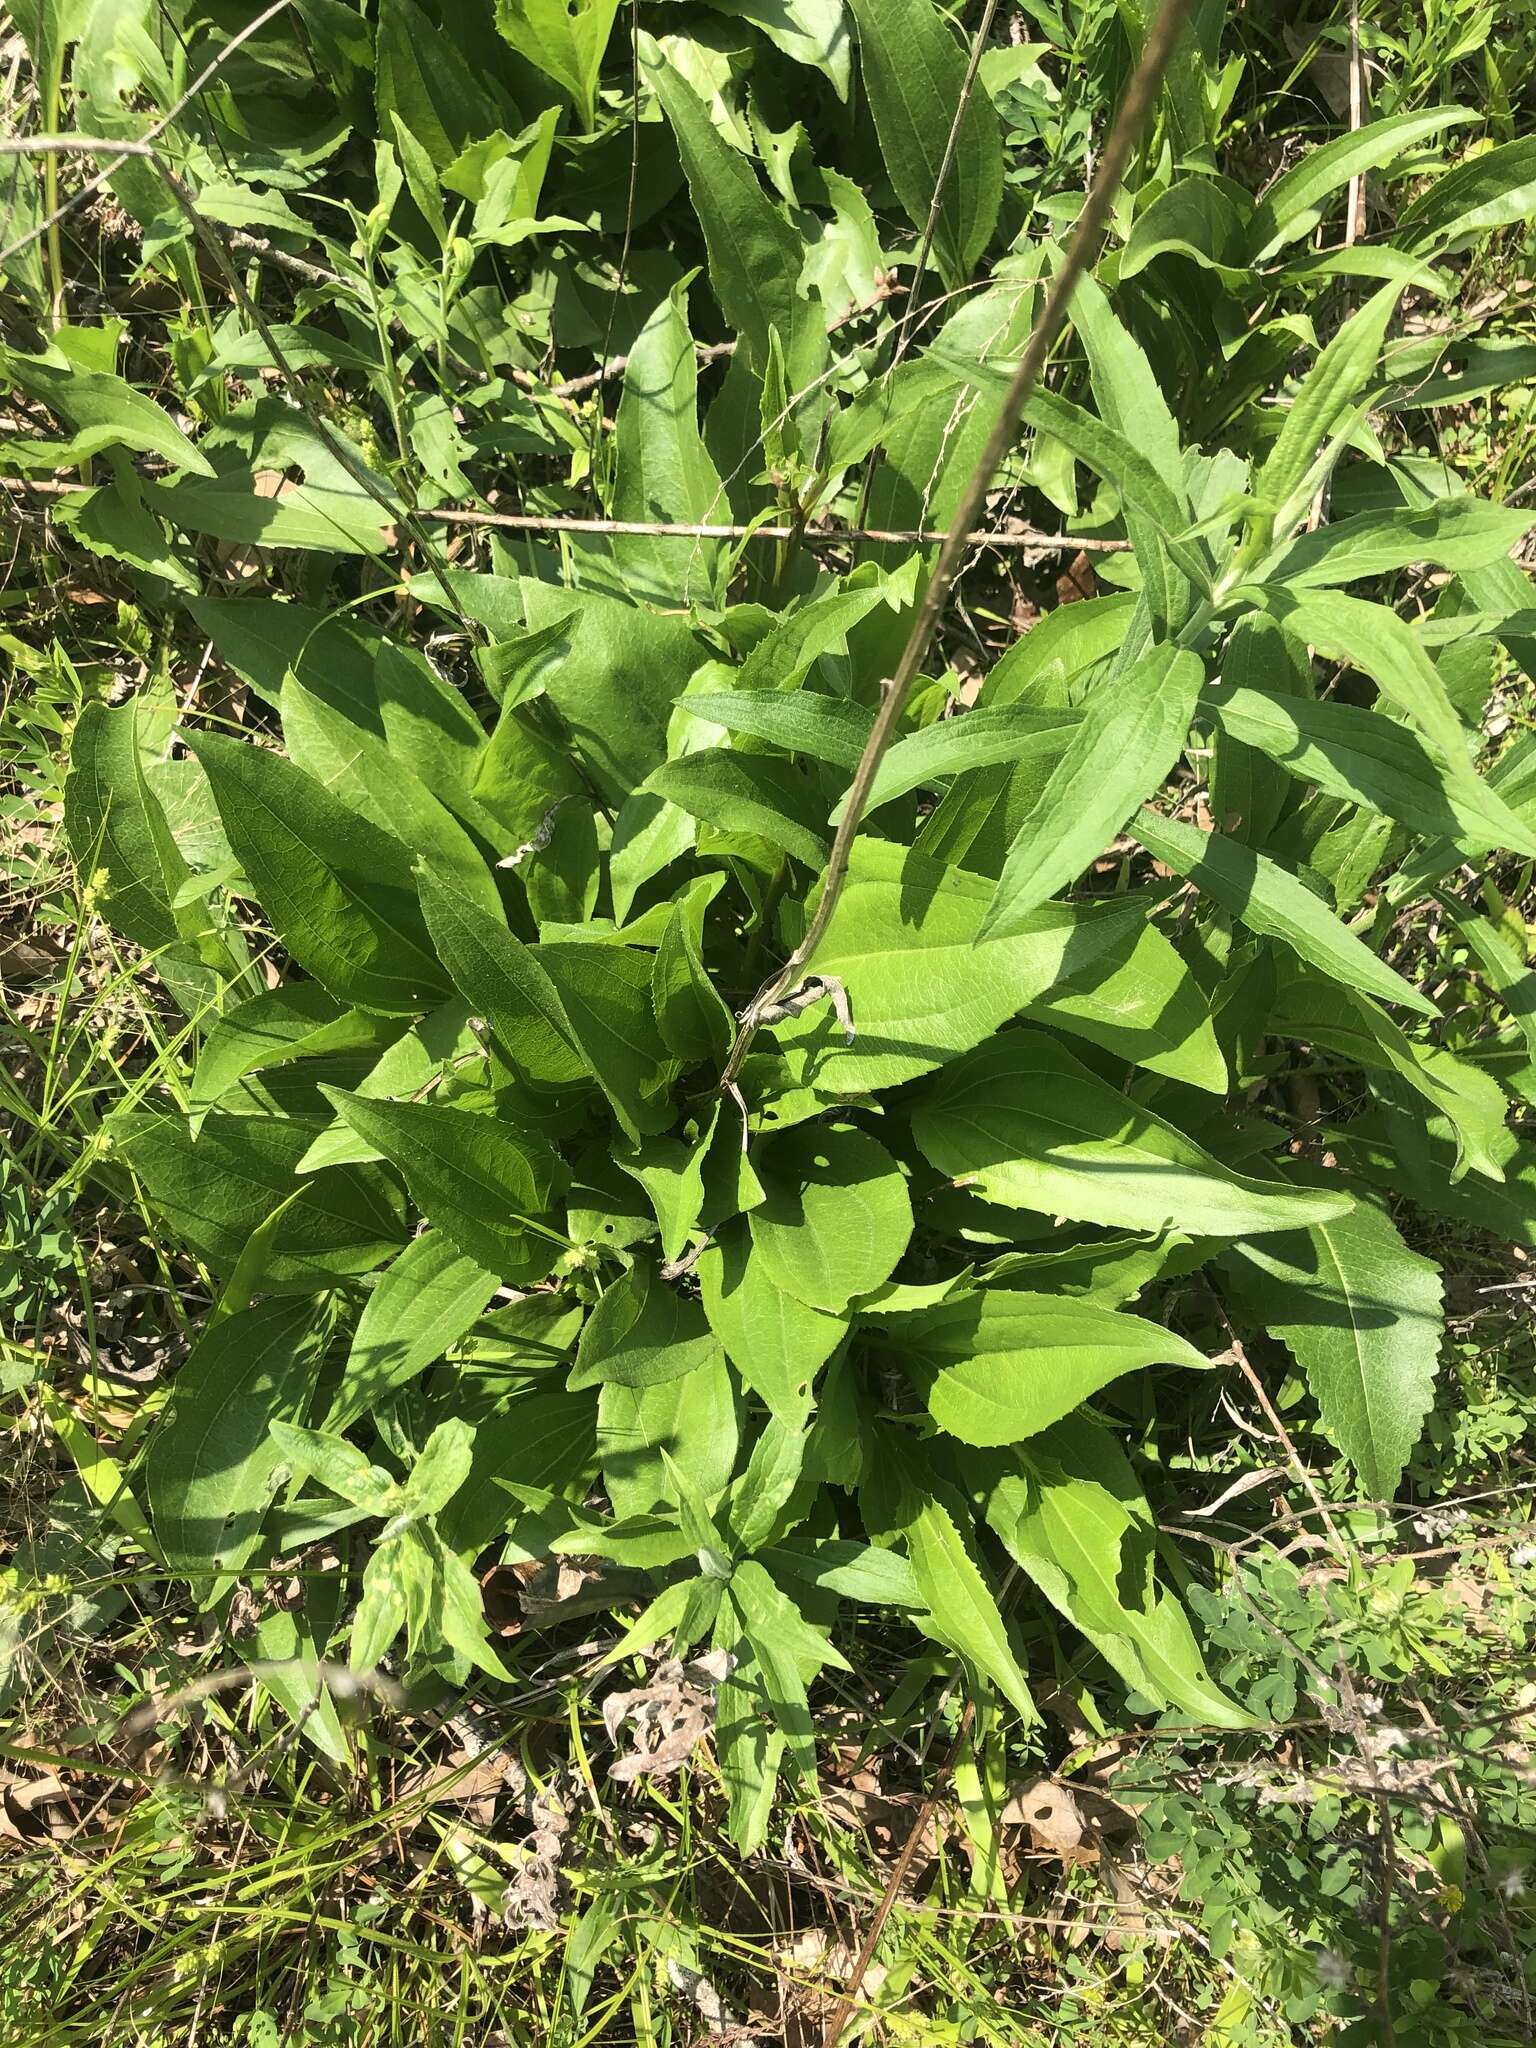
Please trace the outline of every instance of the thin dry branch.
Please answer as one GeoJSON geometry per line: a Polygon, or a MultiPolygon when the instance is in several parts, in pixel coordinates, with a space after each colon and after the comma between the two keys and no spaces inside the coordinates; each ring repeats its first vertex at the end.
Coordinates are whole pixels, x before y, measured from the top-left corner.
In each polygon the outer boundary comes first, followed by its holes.
{"type": "MultiPolygon", "coordinates": [[[[683,523],[628,521],[559,515],[507,514],[464,508],[419,509],[418,517],[453,524],[490,527],[530,533],[557,532],[597,535],[689,538],[711,540],[783,540],[796,537],[810,545],[834,546],[855,541],[911,545],[946,541],[946,530],[923,529],[821,528],[803,529],[787,525],[683,523]]],[[[1124,552],[1131,545],[1127,540],[1049,532],[1022,527],[996,530],[980,529],[962,535],[961,546],[1056,552],[1074,550],[1090,553],[1124,552]]]]}
{"type": "MultiPolygon", "coordinates": [[[[803,530],[783,525],[640,522],[560,515],[510,514],[453,506],[414,509],[417,520],[470,527],[486,527],[529,534],[568,533],[579,535],[777,542],[795,536],[812,546],[834,547],[859,541],[897,545],[925,545],[945,540],[943,529],[814,528],[803,530]]],[[[1073,551],[1107,554],[1127,551],[1132,543],[1125,539],[1059,533],[1021,526],[1001,529],[978,529],[965,536],[965,546],[1047,554],[1073,551]]],[[[78,481],[56,478],[0,477],[0,486],[13,492],[28,491],[47,496],[64,496],[82,489],[78,481]]]]}
{"type": "Polygon", "coordinates": [[[1,265],[42,238],[70,212],[103,188],[130,157],[154,156],[153,145],[245,42],[291,5],[294,0],[271,0],[271,4],[231,36],[170,109],[139,138],[110,140],[57,137],[0,138],[0,154],[65,153],[76,151],[112,157],[83,187],[0,252],[1,265]]]}
{"type": "Polygon", "coordinates": [[[722,1092],[733,1087],[766,1011],[804,977],[826,932],[846,880],[852,850],[880,764],[895,735],[911,689],[925,659],[993,479],[1013,443],[1022,414],[1067,317],[1074,288],[1095,260],[1123,174],[1153,106],[1193,0],[1164,0],[1147,36],[1069,243],[1013,376],[986,444],[958,504],[910,632],[851,783],[823,879],[820,897],[804,937],[780,970],[758,991],[743,1013],[719,1083],[722,1092]]]}

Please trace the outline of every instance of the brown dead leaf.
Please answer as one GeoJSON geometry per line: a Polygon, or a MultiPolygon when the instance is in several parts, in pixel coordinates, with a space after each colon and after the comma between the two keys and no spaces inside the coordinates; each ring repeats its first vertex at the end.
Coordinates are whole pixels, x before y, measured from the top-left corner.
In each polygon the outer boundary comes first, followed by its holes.
{"type": "Polygon", "coordinates": [[[1055,586],[1058,602],[1063,605],[1091,599],[1097,595],[1097,578],[1091,561],[1086,552],[1079,550],[1066,571],[1056,578],[1055,586]]]}
{"type": "Polygon", "coordinates": [[[433,1763],[400,1787],[402,1794],[412,1794],[430,1804],[462,1804],[469,1818],[481,1829],[489,1829],[495,1818],[497,1802],[506,1792],[521,1792],[523,1785],[523,1771],[505,1753],[454,1748],[444,1760],[433,1763]]]}
{"type": "Polygon", "coordinates": [[[532,1813],[532,1835],[521,1846],[523,1861],[503,1893],[503,1913],[506,1924],[552,1930],[560,1926],[558,1891],[565,1837],[570,1825],[569,1809],[553,1787],[547,1787],[537,1796],[532,1813]]]}
{"type": "MultiPolygon", "coordinates": [[[[1344,53],[1326,45],[1319,45],[1306,66],[1306,71],[1332,112],[1341,120],[1349,119],[1351,102],[1349,57],[1344,53]]],[[[1314,39],[1287,22],[1283,32],[1285,45],[1293,60],[1300,60],[1313,47],[1314,39]]]]}
{"type": "Polygon", "coordinates": [[[69,1792],[55,1775],[46,1775],[34,1779],[8,1778],[0,1780],[0,1838],[32,1845],[47,1841],[61,1841],[73,1836],[81,1821],[69,1792]]]}
{"type": "MultiPolygon", "coordinates": [[[[812,1928],[775,1948],[775,1962],[780,1974],[779,2010],[773,2016],[785,2048],[821,2048],[828,2026],[857,1967],[858,1949],[842,1936],[822,1928],[812,1928]]],[[[873,1958],[866,1968],[855,2008],[877,1999],[888,1975],[886,1967],[873,1958]]]]}
{"type": "Polygon", "coordinates": [[[718,1685],[735,1665],[729,1652],[715,1651],[685,1664],[673,1658],[660,1665],[648,1686],[609,1693],[603,1703],[603,1719],[610,1741],[617,1745],[626,1722],[632,1725],[634,1748],[611,1763],[608,1775],[616,1782],[630,1783],[643,1776],[665,1777],[680,1767],[712,1726],[718,1685]]]}
{"type": "Polygon", "coordinates": [[[1020,635],[1032,629],[1038,622],[1041,615],[1038,605],[1015,586],[1010,613],[1010,625],[1014,633],[1020,635]]]}
{"type": "MultiPolygon", "coordinates": [[[[269,557],[268,551],[246,541],[222,541],[215,544],[215,554],[227,576],[232,580],[249,581],[262,575],[269,557]]],[[[280,471],[259,470],[254,472],[251,481],[252,495],[261,500],[276,500],[294,487],[280,471]]]]}
{"type": "Polygon", "coordinates": [[[1127,1942],[1145,1940],[1150,1930],[1142,1894],[1128,1870],[1112,1855],[1105,1853],[1100,1862],[1100,1878],[1114,1901],[1115,1910],[1114,1923],[1104,1932],[1107,1946],[1117,1949],[1127,1942]]]}
{"type": "MultiPolygon", "coordinates": [[[[864,1836],[875,1856],[886,1863],[894,1860],[906,1842],[922,1802],[920,1793],[885,1795],[872,1773],[860,1772],[847,1785],[824,1787],[819,1813],[825,1819],[864,1836]]],[[[911,1868],[914,1883],[938,1853],[948,1826],[948,1813],[935,1805],[915,1849],[911,1868]]]]}
{"type": "Polygon", "coordinates": [[[1035,1848],[1059,1854],[1065,1862],[1086,1863],[1097,1860],[1097,1849],[1091,1844],[1084,1848],[1085,1825],[1073,1791],[1048,1779],[1041,1779],[1008,1800],[998,1816],[1000,1825],[1028,1825],[1035,1848]]]}

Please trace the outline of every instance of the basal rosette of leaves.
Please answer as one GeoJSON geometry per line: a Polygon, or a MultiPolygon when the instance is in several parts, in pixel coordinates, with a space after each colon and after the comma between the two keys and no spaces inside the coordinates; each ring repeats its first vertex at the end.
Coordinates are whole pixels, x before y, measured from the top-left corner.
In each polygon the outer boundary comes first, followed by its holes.
{"type": "MultiPolygon", "coordinates": [[[[411,579],[408,594],[453,653],[367,619],[343,572],[391,547],[399,479],[371,449],[381,504],[300,411],[257,397],[188,432],[69,330],[5,371],[70,432],[35,462],[106,460],[70,514],[84,543],[158,578],[256,700],[240,734],[177,713],[167,689],[86,711],[74,734],[66,825],[91,905],[154,959],[196,1049],[183,1087],[114,1110],[100,1145],[220,1290],[144,1452],[143,1491],[159,1556],[215,1604],[242,1572],[351,1529],[367,1535],[349,1655],[420,1677],[507,1676],[482,1612],[477,1565],[562,1555],[604,1560],[626,1629],[615,1657],[659,1642],[729,1651],[716,1742],[736,1842],[761,1842],[780,1772],[815,1778],[811,1695],[844,1602],[888,1608],[1027,1720],[1036,1713],[1012,1606],[1037,1598],[1085,1637],[1143,1710],[1235,1727],[1247,1717],[1208,1675],[1121,1427],[1133,1375],[1179,1387],[1241,1334],[1278,1338],[1364,1494],[1393,1493],[1431,1401],[1442,1287],[1393,1205],[1471,1218],[1536,1243],[1536,1154],[1506,1126],[1530,1067],[1449,1052],[1396,922],[1430,900],[1458,919],[1525,1035],[1529,973],[1495,921],[1464,910],[1447,879],[1500,853],[1536,859],[1536,797],[1524,748],[1477,771],[1478,726],[1497,651],[1529,659],[1532,592],[1509,556],[1528,516],[1471,498],[1439,466],[1384,455],[1372,422],[1427,373],[1394,315],[1456,237],[1523,217],[1524,159],[1452,167],[1407,207],[1394,242],[1337,268],[1368,288],[1319,348],[1274,312],[1294,247],[1362,169],[1392,165],[1463,118],[1443,109],[1392,117],[1312,153],[1255,200],[1214,176],[1157,174],[1073,303],[1068,365],[1036,393],[1006,481],[1097,512],[1129,545],[1107,593],[1061,609],[1012,644],[963,709],[936,676],[887,755],[815,968],[721,1092],[736,1014],[807,929],[842,802],[932,557],[884,542],[843,573],[715,538],[617,533],[411,579]],[[214,596],[202,571],[209,539],[313,558],[304,591],[214,596]],[[1215,306],[1231,350],[1176,413],[1167,396],[1215,306]],[[1329,1077],[1327,1127],[1296,1123],[1286,1082],[1301,1067],[1329,1077]],[[1170,339],[1148,308],[1194,278],[1214,295],[1170,339]],[[1384,580],[1425,564],[1440,580],[1415,617],[1383,600],[1384,580]],[[252,477],[300,469],[274,497],[252,477]]],[[[642,156],[707,261],[653,293],[630,349],[597,487],[614,520],[693,524],[866,513],[875,527],[942,521],[985,439],[1051,257],[1009,214],[993,95],[970,101],[931,241],[937,278],[965,292],[894,367],[840,355],[836,330],[860,295],[805,220],[832,213],[854,263],[861,194],[758,123],[742,140],[697,58],[665,37],[638,41],[642,156]],[[701,403],[693,320],[735,343],[701,403]]],[[[538,209],[554,137],[593,133],[612,8],[504,10],[508,46],[564,96],[527,125],[496,109],[499,69],[464,80],[401,4],[384,7],[372,51],[380,197],[329,259],[421,308],[423,365],[463,345],[474,262],[573,223],[538,209]]],[[[891,195],[922,232],[965,60],[927,0],[855,0],[850,23],[891,195]]],[[[584,435],[501,376],[480,445],[415,386],[394,400],[437,472],[399,519],[460,493],[506,420],[576,464],[584,435]]],[[[853,56],[804,6],[765,34],[844,93],[853,56]]],[[[279,344],[295,361],[357,368],[315,300],[279,344]]],[[[270,336],[232,322],[198,374],[268,365],[270,336]]],[[[182,232],[139,180],[146,236],[182,232]]],[[[323,1652],[333,1623],[314,1607],[299,1648],[323,1652]]],[[[374,398],[387,369],[352,336],[374,398]]]]}

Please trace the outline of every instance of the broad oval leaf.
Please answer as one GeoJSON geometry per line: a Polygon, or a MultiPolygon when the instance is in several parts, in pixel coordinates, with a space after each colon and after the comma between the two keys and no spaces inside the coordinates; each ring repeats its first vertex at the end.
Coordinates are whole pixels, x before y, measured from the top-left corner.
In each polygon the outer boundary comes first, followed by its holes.
{"type": "Polygon", "coordinates": [[[704,1311],[745,1385],[775,1414],[793,1419],[810,1413],[816,1377],[848,1333],[846,1321],[802,1302],[770,1276],[767,1262],[757,1255],[745,1223],[736,1223],[718,1235],[699,1258],[698,1269],[704,1311]]]}
{"type": "MultiPolygon", "coordinates": [[[[302,1158],[321,1126],[313,1119],[207,1113],[195,1135],[189,1118],[175,1114],[141,1110],[116,1114],[105,1127],[112,1150],[127,1161],[169,1229],[217,1268],[233,1269],[250,1238],[293,1193],[302,1158]]],[[[375,1165],[331,1166],[307,1179],[299,1199],[286,1207],[262,1268],[262,1286],[285,1292],[309,1292],[373,1269],[398,1250],[407,1236],[403,1205],[390,1177],[375,1165]]]]}
{"type": "Polygon", "coordinates": [[[765,1149],[758,1167],[767,1199],[748,1214],[754,1260],[761,1260],[770,1278],[801,1302],[836,1315],[856,1296],[873,1291],[887,1279],[906,1249],[912,1230],[912,1210],[904,1176],[885,1148],[867,1134],[850,1126],[814,1123],[782,1133],[765,1149]]]}
{"type": "Polygon", "coordinates": [[[816,959],[817,973],[839,977],[849,998],[856,1035],[851,1047],[825,1004],[773,1030],[793,1069],[830,1094],[851,1094],[900,1085],[978,1044],[1030,1002],[1045,997],[1064,979],[1082,987],[1107,955],[1116,958],[1124,928],[1067,905],[1042,904],[1016,936],[977,942],[994,883],[885,841],[861,839],[852,848],[849,876],[816,959]]]}
{"type": "Polygon", "coordinates": [[[601,1384],[620,1384],[627,1387],[652,1386],[681,1376],[717,1360],[721,1349],[698,1301],[670,1286],[648,1262],[640,1261],[627,1272],[614,1278],[600,1295],[585,1323],[567,1386],[573,1392],[601,1384]]]}
{"type": "Polygon", "coordinates": [[[312,1300],[275,1297],[207,1326],[174,1376],[169,1407],[152,1434],[146,1464],[146,1497],[157,1541],[170,1570],[193,1578],[200,1595],[211,1596],[219,1575],[240,1570],[260,1542],[261,1522],[279,1481],[283,1455],[269,1428],[273,1422],[293,1422],[303,1416],[313,1391],[322,1347],[319,1321],[312,1300]]]}

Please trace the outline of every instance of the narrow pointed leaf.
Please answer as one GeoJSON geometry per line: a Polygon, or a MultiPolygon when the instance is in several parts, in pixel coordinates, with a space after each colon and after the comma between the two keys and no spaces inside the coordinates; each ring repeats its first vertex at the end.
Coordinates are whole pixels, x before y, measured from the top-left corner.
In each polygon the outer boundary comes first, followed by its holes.
{"type": "Polygon", "coordinates": [[[1347,1210],[1350,1198],[1343,1192],[1289,1189],[1238,1175],[1166,1121],[1103,1082],[1047,1033],[1022,1028],[1007,1032],[952,1067],[928,1089],[913,1112],[913,1133],[931,1163],[991,1201],[1113,1227],[1161,1231],[1171,1228],[1223,1236],[1280,1229],[1347,1210]]]}
{"type": "Polygon", "coordinates": [[[1464,854],[1477,855],[1497,848],[1536,856],[1536,837],[1485,780],[1452,775],[1407,726],[1378,713],[1332,700],[1269,696],[1251,688],[1213,689],[1208,700],[1224,734],[1262,753],[1298,779],[1351,802],[1367,804],[1418,832],[1430,832],[1448,839],[1464,854]]]}
{"type": "Polygon", "coordinates": [[[1369,391],[1376,378],[1384,337],[1402,288],[1396,281],[1382,288],[1343,323],[1337,335],[1326,345],[1298,389],[1280,432],[1254,481],[1253,494],[1275,514],[1294,512],[1292,501],[1319,453],[1369,391]]]}
{"type": "Polygon", "coordinates": [[[1080,875],[1118,835],[1143,799],[1160,786],[1183,750],[1205,671],[1194,654],[1159,645],[1097,694],[1011,848],[981,932],[983,939],[1016,935],[1034,911],[1080,875]]]}
{"type": "Polygon", "coordinates": [[[1433,1002],[1395,972],[1344,926],[1321,899],[1279,863],[1224,833],[1207,833],[1143,809],[1133,821],[1133,831],[1153,856],[1190,880],[1253,931],[1282,940],[1304,960],[1335,979],[1427,1016],[1439,1015],[1433,1002]]]}

